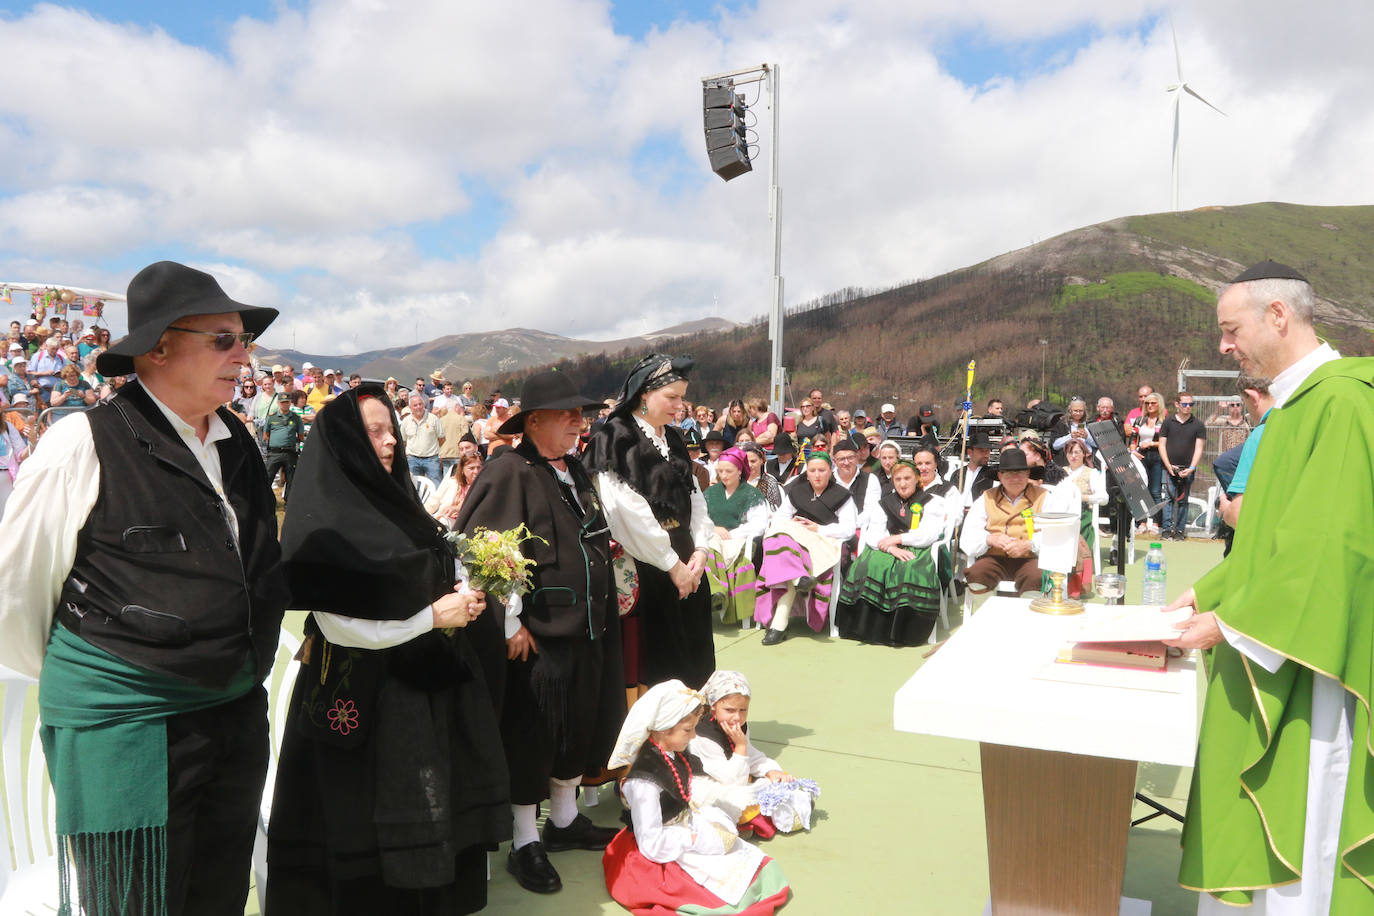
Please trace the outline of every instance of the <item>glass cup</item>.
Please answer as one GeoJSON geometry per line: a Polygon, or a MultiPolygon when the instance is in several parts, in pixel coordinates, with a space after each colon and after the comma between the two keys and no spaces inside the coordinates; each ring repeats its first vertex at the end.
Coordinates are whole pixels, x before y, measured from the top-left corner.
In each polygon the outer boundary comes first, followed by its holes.
{"type": "Polygon", "coordinates": [[[1110,605],[1120,604],[1125,594],[1126,582],[1125,576],[1114,573],[1102,573],[1094,576],[1094,586],[1096,593],[1110,605]]]}

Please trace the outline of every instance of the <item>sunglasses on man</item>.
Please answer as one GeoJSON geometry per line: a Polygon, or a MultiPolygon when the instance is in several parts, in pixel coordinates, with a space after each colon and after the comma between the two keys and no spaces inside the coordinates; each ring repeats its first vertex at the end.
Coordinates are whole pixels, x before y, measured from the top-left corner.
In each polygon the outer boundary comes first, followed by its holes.
{"type": "Polygon", "coordinates": [[[211,345],[214,350],[222,352],[230,350],[237,341],[246,349],[252,349],[252,344],[256,336],[255,332],[215,332],[184,328],[177,326],[169,326],[166,330],[171,330],[212,337],[211,345]]]}

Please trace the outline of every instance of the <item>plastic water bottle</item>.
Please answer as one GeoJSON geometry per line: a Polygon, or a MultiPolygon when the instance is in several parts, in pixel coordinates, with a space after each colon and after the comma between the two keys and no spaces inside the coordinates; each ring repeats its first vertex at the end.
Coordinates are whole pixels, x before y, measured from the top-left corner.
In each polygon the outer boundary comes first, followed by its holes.
{"type": "Polygon", "coordinates": [[[1141,604],[1145,606],[1162,606],[1166,604],[1166,562],[1161,542],[1152,542],[1146,557],[1146,565],[1143,579],[1141,604]]]}

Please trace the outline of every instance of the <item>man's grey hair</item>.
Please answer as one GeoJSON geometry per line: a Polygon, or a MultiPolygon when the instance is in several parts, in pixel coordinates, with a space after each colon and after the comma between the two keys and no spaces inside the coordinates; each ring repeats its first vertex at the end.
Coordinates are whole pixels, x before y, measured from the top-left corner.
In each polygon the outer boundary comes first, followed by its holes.
{"type": "Polygon", "coordinates": [[[1266,278],[1243,283],[1251,308],[1259,314],[1273,301],[1278,300],[1287,304],[1299,321],[1309,326],[1313,324],[1315,296],[1310,284],[1301,280],[1282,278],[1266,278]]]}
{"type": "Polygon", "coordinates": [[[1258,377],[1241,374],[1236,381],[1236,389],[1238,393],[1243,394],[1248,390],[1252,389],[1263,395],[1267,395],[1272,381],[1269,377],[1258,377]]]}

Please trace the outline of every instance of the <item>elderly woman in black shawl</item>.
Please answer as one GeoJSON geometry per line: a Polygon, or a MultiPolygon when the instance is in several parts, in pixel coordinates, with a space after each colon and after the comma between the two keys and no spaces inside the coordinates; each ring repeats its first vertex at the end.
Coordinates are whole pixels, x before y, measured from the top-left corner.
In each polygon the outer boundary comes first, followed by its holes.
{"type": "Polygon", "coordinates": [[[592,473],[611,533],[634,560],[639,582],[639,602],[622,620],[626,689],[641,691],[649,685],[676,678],[698,689],[715,668],[708,585],[702,582],[709,541],[714,529],[701,491],[695,479],[681,431],[670,423],[685,394],[694,359],[654,354],[641,361],[630,373],[617,399],[617,405],[591,438],[583,462],[592,473]]]}
{"type": "Polygon", "coordinates": [[[455,589],[455,563],[438,524],[426,513],[410,480],[396,418],[381,387],[368,385],[346,391],[320,410],[305,449],[281,539],[295,608],[310,610],[277,775],[269,828],[267,914],[467,914],[486,906],[486,852],[510,836],[506,769],[495,716],[474,655],[461,629],[485,608],[482,594],[455,589]]]}

